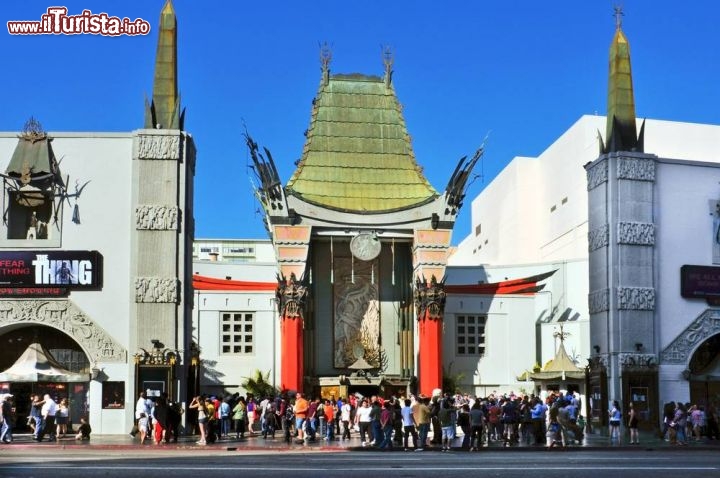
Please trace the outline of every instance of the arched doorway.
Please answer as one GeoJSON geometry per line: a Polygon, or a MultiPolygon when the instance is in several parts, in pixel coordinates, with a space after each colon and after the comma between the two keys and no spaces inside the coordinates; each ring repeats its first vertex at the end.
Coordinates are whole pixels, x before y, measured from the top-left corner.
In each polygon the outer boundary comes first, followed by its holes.
{"type": "Polygon", "coordinates": [[[68,399],[71,423],[77,423],[80,416],[86,416],[88,412],[88,394],[91,364],[85,352],[72,337],[52,327],[40,325],[16,325],[3,328],[0,337],[0,373],[12,367],[32,343],[39,343],[46,352],[65,369],[74,374],[85,374],[89,381],[81,382],[53,381],[33,381],[17,380],[0,382],[0,392],[13,394],[15,409],[15,430],[22,431],[27,428],[27,418],[30,407],[30,395],[35,394],[48,394],[58,402],[63,398],[68,399]]]}
{"type": "Polygon", "coordinates": [[[708,338],[695,350],[689,363],[690,401],[694,404],[706,406],[710,405],[716,407],[720,406],[720,334],[716,334],[708,338]]]}

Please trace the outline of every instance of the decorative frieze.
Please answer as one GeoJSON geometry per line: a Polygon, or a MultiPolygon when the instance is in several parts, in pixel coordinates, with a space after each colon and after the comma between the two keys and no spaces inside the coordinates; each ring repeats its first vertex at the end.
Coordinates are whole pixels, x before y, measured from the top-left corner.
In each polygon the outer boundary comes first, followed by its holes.
{"type": "Polygon", "coordinates": [[[588,251],[591,252],[593,251],[609,245],[609,227],[608,223],[603,225],[588,232],[588,251]]]}
{"type": "Polygon", "coordinates": [[[177,134],[172,135],[166,134],[139,134],[137,138],[137,151],[136,158],[150,160],[176,160],[180,159],[181,136],[177,134]]]}
{"type": "Polygon", "coordinates": [[[174,278],[148,277],[135,277],[135,301],[138,303],[178,303],[180,285],[178,279],[174,278]]]}
{"type": "Polygon", "coordinates": [[[618,158],[617,163],[617,178],[641,181],[646,181],[655,182],[655,161],[651,159],[625,158],[618,158]]]}
{"type": "Polygon", "coordinates": [[[136,230],[178,230],[179,218],[179,208],[175,206],[157,205],[140,205],[135,208],[136,222],[136,230]]]}
{"type": "Polygon", "coordinates": [[[595,354],[588,359],[588,367],[591,374],[596,373],[600,373],[607,370],[608,366],[608,354],[595,354]]]}
{"type": "Polygon", "coordinates": [[[609,310],[609,293],[608,289],[603,289],[597,291],[591,292],[588,296],[588,305],[590,314],[597,313],[609,310]]]}
{"type": "Polygon", "coordinates": [[[622,369],[627,371],[631,370],[636,371],[643,369],[652,369],[658,365],[658,357],[654,354],[624,353],[620,353],[618,356],[619,363],[622,369]]]}
{"type": "Polygon", "coordinates": [[[675,364],[685,364],[689,365],[689,361],[695,349],[708,338],[720,333],[720,310],[715,310],[709,309],[704,312],[673,340],[668,347],[663,350],[660,356],[662,363],[675,364]]]}
{"type": "Polygon", "coordinates": [[[608,170],[607,161],[601,161],[587,169],[587,190],[589,191],[593,189],[603,183],[608,182],[608,170]]]}
{"type": "Polygon", "coordinates": [[[655,241],[655,227],[653,223],[631,222],[619,222],[617,226],[617,240],[619,244],[644,245],[654,245],[655,241]]]}
{"type": "Polygon", "coordinates": [[[619,287],[617,290],[618,309],[623,310],[655,310],[655,288],[629,287],[619,287]]]}
{"type": "Polygon", "coordinates": [[[73,303],[68,300],[2,300],[0,304],[0,329],[6,326],[39,324],[52,327],[61,331],[71,337],[81,346],[88,356],[88,360],[93,364],[100,362],[127,362],[127,352],[125,348],[111,337],[104,330],[73,303]]]}

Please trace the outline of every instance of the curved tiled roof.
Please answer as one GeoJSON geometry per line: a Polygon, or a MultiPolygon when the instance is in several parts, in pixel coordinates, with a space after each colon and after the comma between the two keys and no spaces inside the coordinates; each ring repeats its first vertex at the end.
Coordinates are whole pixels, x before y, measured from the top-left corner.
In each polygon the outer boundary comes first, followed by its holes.
{"type": "Polygon", "coordinates": [[[407,209],[427,202],[439,196],[423,175],[416,162],[403,116],[392,85],[379,76],[354,75],[335,75],[325,78],[313,103],[310,125],[301,160],[286,188],[287,194],[298,196],[307,202],[338,210],[363,213],[376,213],[407,209]]]}

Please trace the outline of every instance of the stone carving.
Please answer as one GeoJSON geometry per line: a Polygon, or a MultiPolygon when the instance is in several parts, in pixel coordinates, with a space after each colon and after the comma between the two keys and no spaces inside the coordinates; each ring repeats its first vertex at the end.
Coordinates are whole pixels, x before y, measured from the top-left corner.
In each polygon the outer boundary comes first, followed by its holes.
{"type": "Polygon", "coordinates": [[[155,205],[140,205],[135,208],[136,222],[136,230],[178,230],[179,218],[179,208],[175,206],[155,205]]]}
{"type": "Polygon", "coordinates": [[[648,369],[656,367],[658,364],[658,360],[655,354],[622,353],[621,353],[618,356],[620,367],[626,370],[631,370],[648,369]]]}
{"type": "Polygon", "coordinates": [[[591,167],[587,171],[587,183],[588,181],[587,190],[589,191],[608,180],[608,170],[607,161],[604,160],[591,167]]]}
{"type": "Polygon", "coordinates": [[[609,310],[609,293],[608,289],[604,289],[592,292],[588,296],[589,314],[597,313],[609,310]]]}
{"type": "Polygon", "coordinates": [[[618,239],[617,240],[619,244],[646,245],[654,245],[655,241],[655,227],[653,223],[629,222],[619,222],[617,226],[618,239]]]}
{"type": "Polygon", "coordinates": [[[655,292],[654,288],[631,287],[619,287],[617,291],[618,309],[623,310],[655,310],[655,292]]]}
{"type": "Polygon", "coordinates": [[[617,165],[617,179],[625,179],[655,182],[655,161],[651,159],[623,158],[618,158],[617,165]]]}
{"type": "Polygon", "coordinates": [[[178,303],[180,285],[178,279],[174,278],[148,277],[135,277],[135,291],[136,289],[135,300],[138,303],[178,303]]]}
{"type": "Polygon", "coordinates": [[[179,356],[177,352],[164,346],[161,342],[154,340],[153,343],[153,348],[149,351],[141,347],[134,355],[135,364],[154,365],[168,365],[173,366],[177,363],[179,356]]]}
{"type": "Polygon", "coordinates": [[[688,364],[694,350],[708,338],[719,333],[720,333],[720,310],[716,310],[708,309],[699,316],[663,350],[660,356],[662,363],[673,364],[688,364]]]}
{"type": "Polygon", "coordinates": [[[338,258],[335,262],[335,274],[342,280],[335,280],[332,286],[333,292],[333,319],[334,367],[343,368],[353,365],[358,359],[362,358],[373,368],[380,366],[379,348],[380,344],[380,312],[379,285],[373,273],[378,269],[378,260],[357,263],[353,266],[348,258],[338,258]]]}
{"type": "Polygon", "coordinates": [[[179,135],[157,134],[148,135],[139,133],[137,141],[137,159],[144,159],[175,160],[180,159],[180,147],[181,139],[179,135]]]}
{"type": "Polygon", "coordinates": [[[443,318],[446,299],[446,293],[444,289],[444,282],[438,282],[435,276],[433,275],[429,284],[418,278],[416,281],[416,286],[414,292],[414,299],[419,320],[426,318],[434,320],[439,320],[443,318]]]}
{"type": "Polygon", "coordinates": [[[286,279],[284,275],[278,277],[278,286],[276,290],[276,300],[281,318],[303,319],[304,315],[305,302],[309,291],[307,285],[302,281],[297,280],[295,274],[291,273],[290,278],[286,279]]]}
{"type": "Polygon", "coordinates": [[[594,229],[588,233],[588,253],[593,251],[609,245],[609,224],[605,224],[595,229],[594,229]]]}
{"type": "Polygon", "coordinates": [[[55,328],[63,332],[74,339],[83,349],[87,355],[90,363],[126,362],[127,352],[125,348],[111,337],[96,323],[74,304],[69,300],[2,300],[0,304],[0,329],[6,326],[39,324],[55,328]]]}
{"type": "Polygon", "coordinates": [[[588,359],[588,367],[591,373],[598,373],[604,371],[608,368],[608,358],[607,354],[596,354],[588,359]]]}

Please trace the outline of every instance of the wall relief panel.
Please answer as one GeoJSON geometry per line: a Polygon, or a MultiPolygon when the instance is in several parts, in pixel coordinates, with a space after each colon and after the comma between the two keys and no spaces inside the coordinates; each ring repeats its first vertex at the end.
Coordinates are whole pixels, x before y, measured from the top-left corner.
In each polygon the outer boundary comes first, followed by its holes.
{"type": "Polygon", "coordinates": [[[127,362],[127,350],[109,335],[96,323],[74,304],[68,300],[2,300],[0,304],[0,328],[9,325],[22,324],[31,325],[36,324],[50,326],[63,332],[74,339],[85,351],[91,364],[101,362],[127,362]]]}

